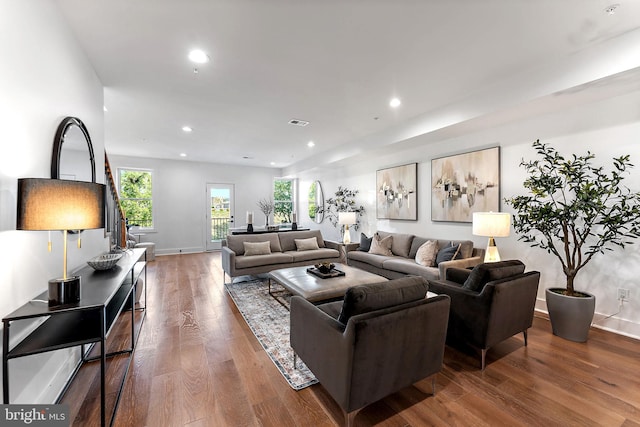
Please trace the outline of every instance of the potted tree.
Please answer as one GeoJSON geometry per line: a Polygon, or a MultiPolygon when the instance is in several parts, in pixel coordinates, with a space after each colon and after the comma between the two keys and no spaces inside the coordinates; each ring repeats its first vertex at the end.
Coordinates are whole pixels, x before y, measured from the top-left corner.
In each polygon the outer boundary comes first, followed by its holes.
{"type": "Polygon", "coordinates": [[[547,251],[558,259],[566,278],[566,286],[562,288],[550,288],[546,290],[546,302],[554,334],[573,341],[582,342],[586,341],[595,310],[595,297],[574,287],[577,274],[598,254],[632,243],[631,239],[640,237],[640,193],[631,191],[621,183],[633,166],[628,155],[613,158],[613,167],[608,171],[591,163],[595,156],[588,151],[586,155],[564,158],[552,147],[537,140],[532,144],[540,159],[529,161],[522,160],[520,165],[526,169],[528,177],[523,184],[529,193],[504,200],[516,210],[513,219],[514,228],[520,240],[547,251]]]}

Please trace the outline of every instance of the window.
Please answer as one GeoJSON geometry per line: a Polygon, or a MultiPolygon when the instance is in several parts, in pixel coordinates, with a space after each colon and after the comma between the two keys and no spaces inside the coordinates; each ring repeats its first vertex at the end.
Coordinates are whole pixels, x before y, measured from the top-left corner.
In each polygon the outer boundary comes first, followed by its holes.
{"type": "Polygon", "coordinates": [[[152,171],[148,170],[134,169],[118,169],[119,177],[119,192],[121,204],[124,211],[129,226],[138,226],[144,229],[152,229],[154,225],[153,223],[152,176],[152,171]]]}
{"type": "Polygon", "coordinates": [[[295,181],[292,179],[275,179],[274,182],[273,196],[274,200],[274,218],[275,224],[282,223],[292,223],[292,212],[294,212],[294,199],[295,181]]]}

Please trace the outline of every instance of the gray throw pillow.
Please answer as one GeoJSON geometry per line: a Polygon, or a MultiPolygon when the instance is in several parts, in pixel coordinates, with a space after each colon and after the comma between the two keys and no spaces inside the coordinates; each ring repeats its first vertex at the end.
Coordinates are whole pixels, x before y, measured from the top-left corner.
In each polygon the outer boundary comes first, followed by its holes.
{"type": "Polygon", "coordinates": [[[244,250],[244,256],[266,255],[271,253],[270,244],[268,240],[263,242],[243,242],[244,250]]]}
{"type": "Polygon", "coordinates": [[[409,276],[402,278],[380,283],[365,285],[361,285],[349,288],[345,294],[342,309],[337,320],[345,325],[352,316],[395,306],[418,300],[425,298],[428,287],[428,282],[423,277],[415,276],[409,276]]]}
{"type": "Polygon", "coordinates": [[[367,237],[364,233],[360,233],[360,243],[358,248],[357,249],[358,251],[369,252],[371,245],[372,237],[367,237]]]}
{"type": "Polygon", "coordinates": [[[436,257],[436,265],[438,265],[442,262],[449,261],[455,259],[461,259],[459,252],[460,248],[460,244],[454,246],[450,246],[440,249],[436,257]]]}
{"type": "Polygon", "coordinates": [[[316,237],[310,237],[312,238],[300,239],[294,239],[297,251],[315,250],[319,249],[318,243],[316,237]]]}

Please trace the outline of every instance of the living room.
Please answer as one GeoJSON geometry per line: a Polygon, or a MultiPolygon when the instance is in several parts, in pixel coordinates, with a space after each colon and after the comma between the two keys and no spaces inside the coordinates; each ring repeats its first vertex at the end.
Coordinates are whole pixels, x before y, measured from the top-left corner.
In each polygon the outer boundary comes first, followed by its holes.
{"type": "MultiPolygon", "coordinates": [[[[299,196],[298,212],[305,212],[305,195],[312,181],[320,181],[328,198],[341,186],[359,190],[359,200],[367,209],[360,230],[368,235],[379,230],[473,240],[476,247],[486,247],[486,238],[471,235],[471,223],[432,222],[429,192],[431,161],[435,158],[500,146],[501,197],[521,194],[526,173],[519,165],[522,158],[533,159],[532,141],[539,139],[556,147],[567,156],[592,151],[603,164],[616,155],[631,154],[633,163],[638,163],[637,139],[640,134],[640,55],[637,29],[594,43],[571,57],[543,64],[532,70],[507,73],[493,82],[480,82],[476,91],[460,95],[431,114],[417,115],[396,126],[393,112],[383,111],[377,121],[385,123],[378,131],[346,142],[341,149],[323,150],[319,140],[312,155],[282,167],[228,164],[118,154],[110,150],[110,130],[106,127],[105,91],[115,89],[101,80],[58,3],[2,0],[0,23],[7,36],[0,38],[0,51],[5,65],[0,71],[3,142],[0,149],[0,254],[3,260],[0,293],[0,311],[4,316],[45,290],[47,281],[60,273],[60,237],[54,235],[54,251],[47,252],[47,234],[16,231],[16,182],[19,177],[49,177],[53,136],[60,120],[67,115],[82,118],[91,135],[97,165],[103,165],[105,150],[113,168],[128,167],[154,170],[154,201],[156,230],[144,237],[156,243],[156,255],[204,252],[204,189],[210,181],[235,184],[237,226],[243,226],[245,211],[258,211],[257,201],[271,195],[274,177],[295,177],[299,196]],[[377,169],[417,162],[418,166],[418,221],[377,220],[374,196],[377,169]]],[[[582,273],[585,290],[598,296],[596,326],[627,336],[640,338],[640,286],[637,281],[640,250],[636,243],[596,258],[582,273]],[[616,289],[630,289],[630,297],[620,310],[616,289]]],[[[52,355],[40,355],[27,362],[15,361],[12,367],[21,380],[17,402],[52,402],[74,365],[67,352],[52,355]],[[38,376],[42,381],[27,380],[38,376]]],[[[503,259],[521,259],[529,269],[542,272],[537,308],[544,311],[544,289],[565,279],[551,256],[522,242],[513,234],[496,240],[503,259]]],[[[109,248],[103,230],[86,230],[82,237],[82,250],[69,250],[69,266],[74,269],[109,248]]],[[[319,228],[327,239],[340,240],[340,232],[326,221],[318,226],[301,215],[300,226],[319,228]]],[[[640,169],[635,168],[626,182],[632,190],[640,190],[640,169]]],[[[638,12],[630,2],[620,2],[623,8],[638,12]]],[[[360,234],[352,231],[352,240],[358,240],[360,234]]],[[[500,210],[509,210],[503,202],[500,210]]]]}

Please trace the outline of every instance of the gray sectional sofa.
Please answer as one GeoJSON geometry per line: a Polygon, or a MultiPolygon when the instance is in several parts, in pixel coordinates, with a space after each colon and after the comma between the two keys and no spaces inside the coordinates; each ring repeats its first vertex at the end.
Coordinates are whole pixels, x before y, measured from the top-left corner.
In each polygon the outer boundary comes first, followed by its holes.
{"type": "Polygon", "coordinates": [[[266,273],[276,269],[299,266],[309,265],[325,261],[332,262],[341,262],[341,256],[340,245],[335,242],[324,240],[319,230],[310,230],[308,231],[295,231],[253,234],[229,235],[222,243],[221,255],[223,271],[232,278],[239,276],[266,273]],[[269,242],[270,250],[268,254],[252,255],[245,254],[245,242],[252,243],[269,242]],[[307,239],[316,237],[318,249],[297,250],[296,239],[307,239]]]}
{"type": "Polygon", "coordinates": [[[347,245],[347,261],[349,265],[392,279],[399,278],[408,275],[416,275],[421,276],[428,280],[437,280],[446,278],[446,270],[451,267],[464,268],[472,267],[483,262],[485,249],[473,248],[473,241],[433,239],[421,237],[409,234],[393,233],[382,231],[376,232],[383,238],[391,235],[393,240],[391,250],[392,256],[374,254],[358,249],[358,244],[347,245]],[[429,266],[420,265],[415,260],[416,254],[421,245],[429,240],[437,240],[439,248],[460,244],[460,258],[441,262],[437,265],[429,266]]]}

